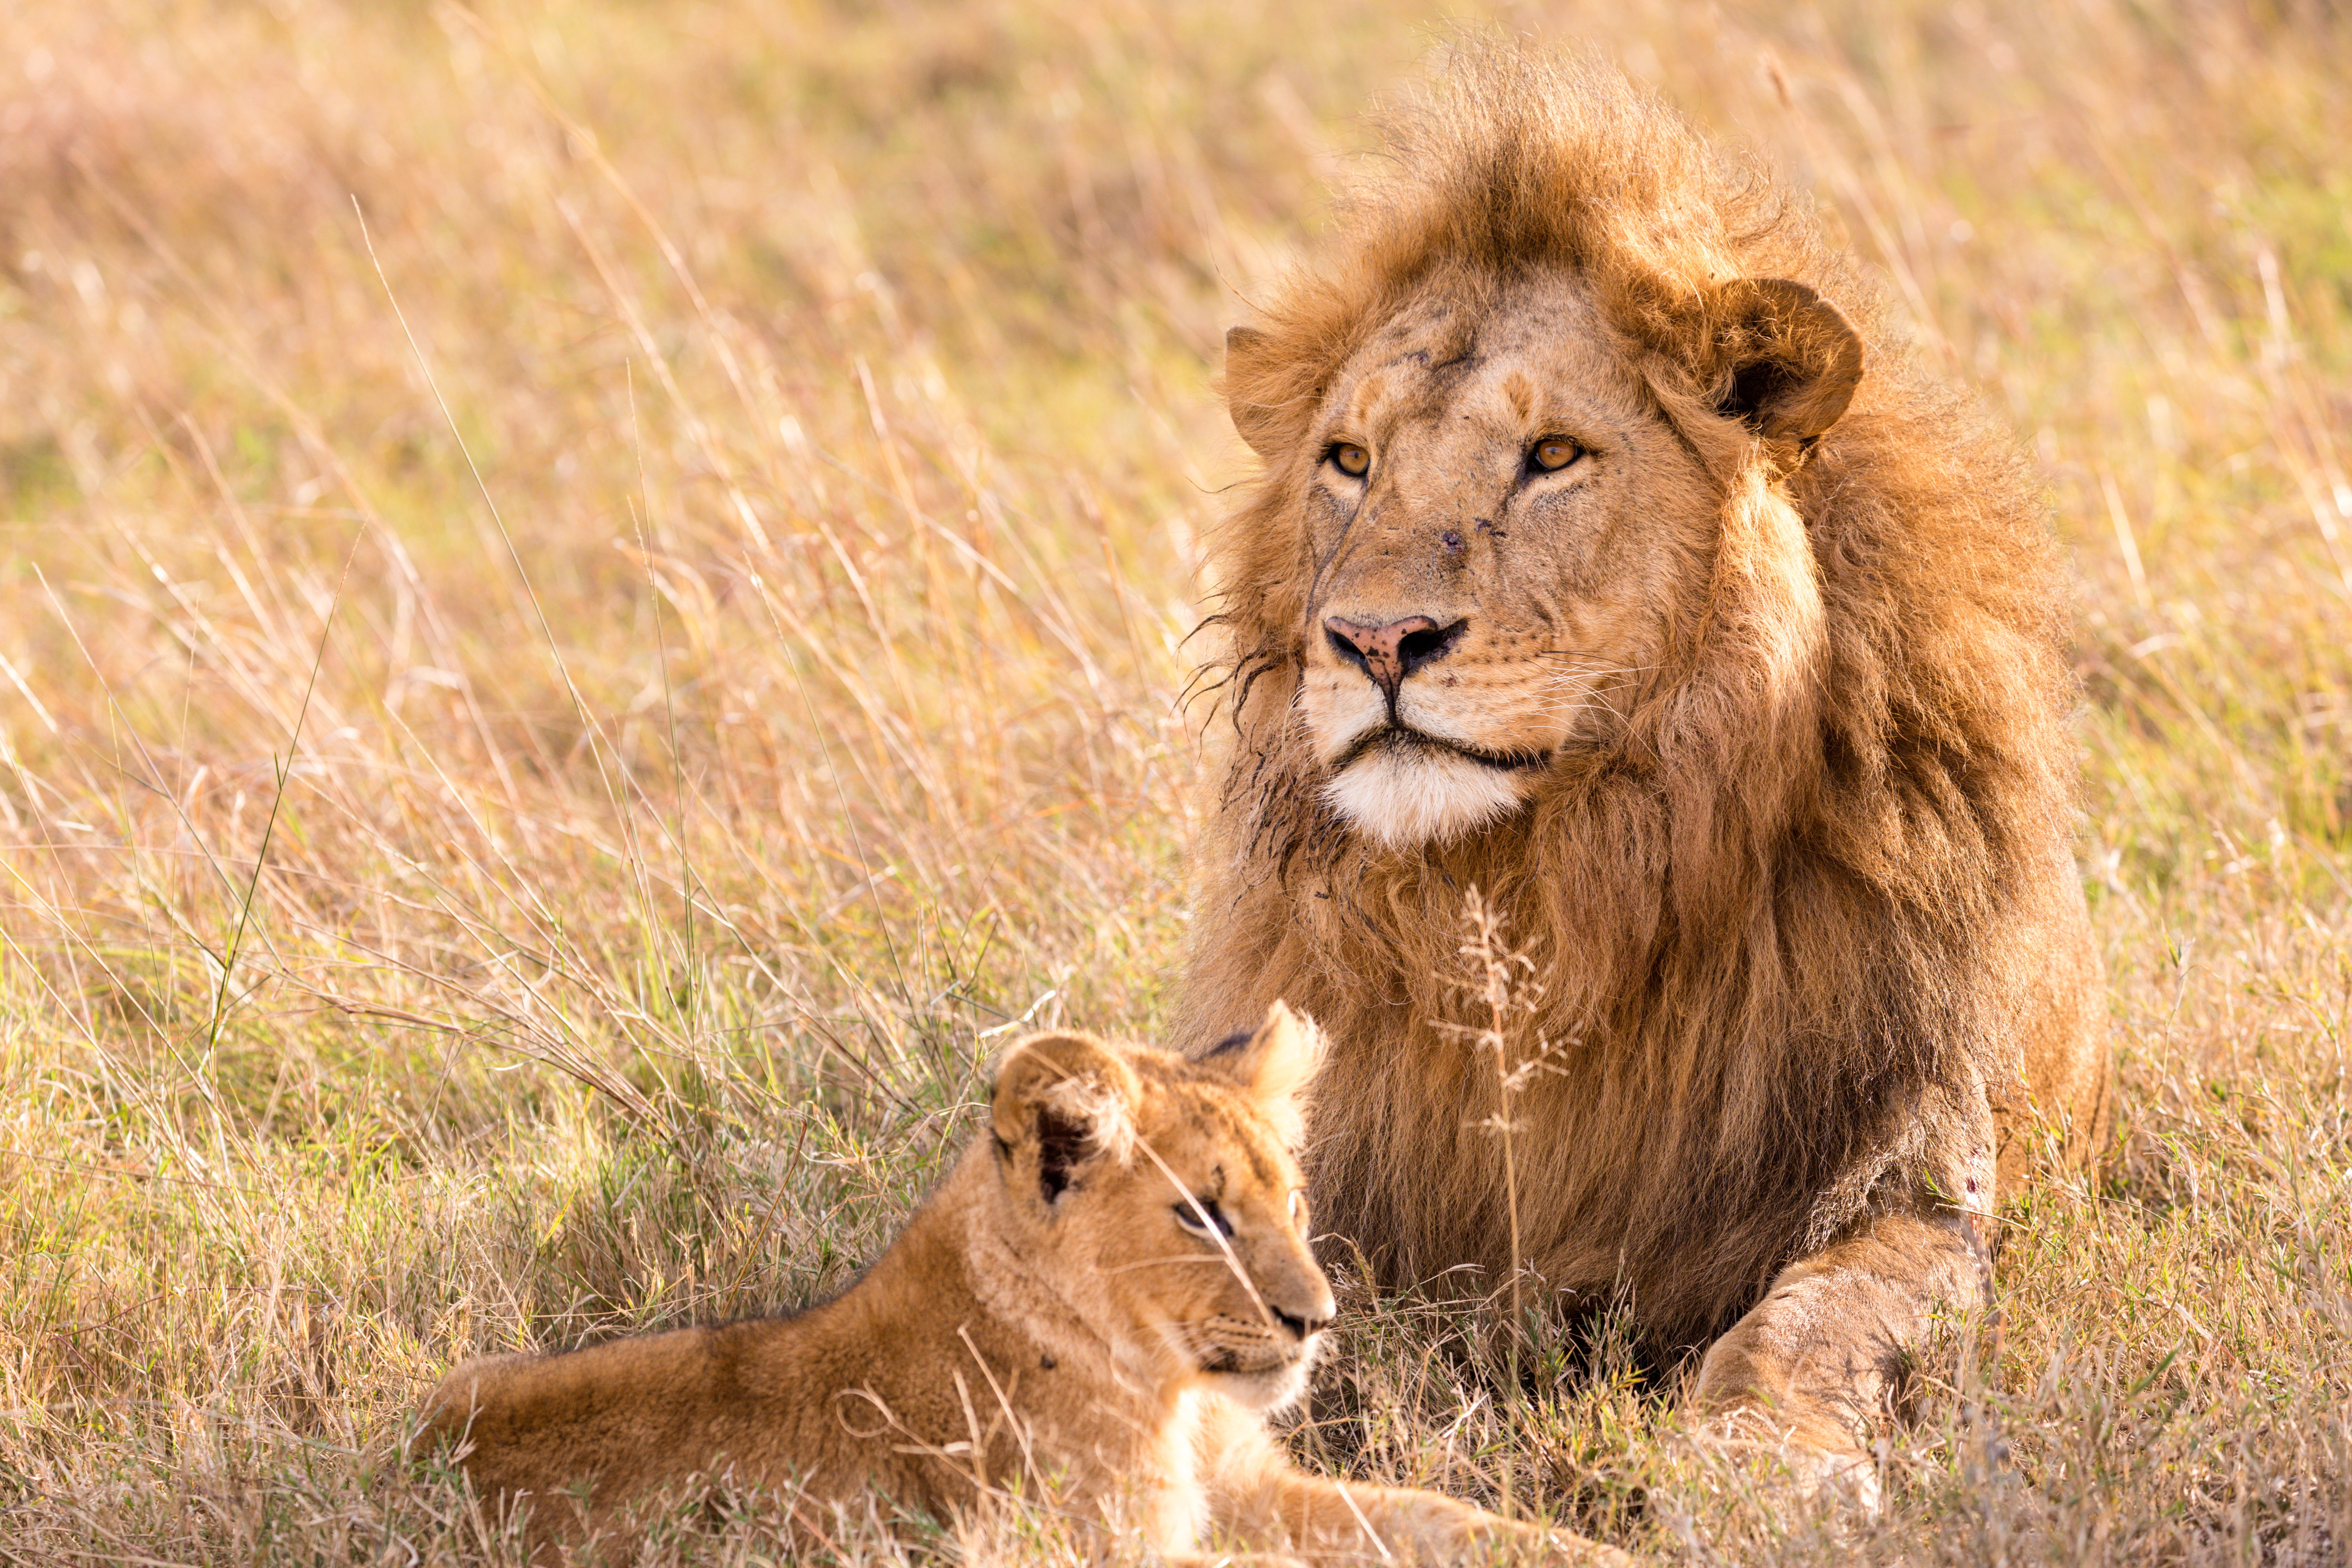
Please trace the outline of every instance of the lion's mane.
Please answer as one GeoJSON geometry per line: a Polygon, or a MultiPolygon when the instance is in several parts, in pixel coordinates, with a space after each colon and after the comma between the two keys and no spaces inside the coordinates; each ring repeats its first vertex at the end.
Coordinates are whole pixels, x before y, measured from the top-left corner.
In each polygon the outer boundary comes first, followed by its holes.
{"type": "Polygon", "coordinates": [[[1538,1075],[1515,1104],[1523,1256],[1555,1279],[1612,1281],[1653,1341],[1688,1346],[1725,1328],[1787,1260],[1856,1223],[1884,1184],[1919,1173],[1923,1138],[2019,1082],[2014,1022],[2033,960],[2027,937],[2065,891],[2074,768],[2057,574],[2042,499],[2021,458],[1962,396],[1922,375],[1864,281],[1829,249],[1805,205],[1608,68],[1504,46],[1471,46],[1391,122],[1391,156],[1343,207],[1336,234],[1255,311],[1267,342],[1225,391],[1296,445],[1335,373],[1370,331],[1433,278],[1504,280],[1532,267],[1573,268],[1663,407],[1701,428],[1731,375],[1719,285],[1746,276],[1796,279],[1840,307],[1864,337],[1868,369],[1849,412],[1800,463],[1745,441],[1704,453],[1723,484],[1724,544],[1692,565],[1667,663],[1631,697],[1621,743],[1555,762],[1541,795],[1514,819],[1455,841],[1391,853],[1350,833],[1328,805],[1295,710],[1312,566],[1278,459],[1208,539],[1206,567],[1223,646],[1215,668],[1232,746],[1202,861],[1186,1006],[1194,1030],[1224,1027],[1227,1007],[1279,993],[1322,1019],[1338,1053],[1317,1093],[1313,1167],[1319,1222],[1405,1280],[1471,1258],[1506,1261],[1492,1070],[1442,1025],[1480,1022],[1459,988],[1465,890],[1479,888],[1536,960],[1546,990],[1520,1048],[1549,1040],[1560,1071],[1538,1075]],[[1743,511],[1772,486],[1801,516],[1819,605],[1798,604],[1731,542],[1743,511]]]}

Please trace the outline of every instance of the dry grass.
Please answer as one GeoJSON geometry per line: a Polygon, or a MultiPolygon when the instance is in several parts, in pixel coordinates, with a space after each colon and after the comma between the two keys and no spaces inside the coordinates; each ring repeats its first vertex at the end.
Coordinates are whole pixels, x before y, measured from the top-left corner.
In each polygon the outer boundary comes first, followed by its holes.
{"type": "MultiPolygon", "coordinates": [[[[1179,713],[1195,536],[1239,457],[1204,383],[1234,301],[1313,226],[1368,91],[1411,70],[1435,18],[1395,0],[1301,8],[1240,4],[634,5],[17,0],[0,17],[0,1561],[446,1562],[490,1554],[458,1489],[394,1457],[413,1399],[457,1356],[804,1301],[874,1251],[967,1131],[992,1029],[1055,1016],[1149,1034],[1172,976],[1199,755],[1179,713]]],[[[2352,973],[2352,29],[2326,5],[1984,0],[1943,6],[1633,4],[1479,13],[1603,50],[1812,184],[1939,355],[2038,447],[2080,575],[2087,875],[2111,969],[2126,1126],[2106,1173],[2016,1203],[1997,1323],[1957,1324],[1958,1377],[1886,1451],[1892,1507],[1878,1526],[1769,1508],[1677,1447],[1674,1408],[1612,1341],[1531,1347],[1535,1396],[1500,1403],[1459,1308],[1357,1301],[1301,1458],[1510,1501],[1667,1558],[2338,1563],[2352,1553],[2352,1135],[2344,1059],[2352,973]]],[[[1052,1520],[1023,1513],[950,1555],[1066,1559],[1052,1520]]],[[[653,1560],[772,1557],[757,1519],[657,1545],[653,1560]]]]}

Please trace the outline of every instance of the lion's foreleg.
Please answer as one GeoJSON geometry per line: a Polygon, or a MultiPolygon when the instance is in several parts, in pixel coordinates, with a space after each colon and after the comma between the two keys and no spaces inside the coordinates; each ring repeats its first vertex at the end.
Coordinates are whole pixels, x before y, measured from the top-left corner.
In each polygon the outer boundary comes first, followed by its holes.
{"type": "Polygon", "coordinates": [[[1807,1487],[1832,1482],[1874,1508],[1879,1488],[1869,1448],[1874,1429],[1896,1402],[1911,1359],[1938,1310],[1983,1300],[1990,1280],[1975,1215],[1949,1209],[1929,1215],[1898,1214],[1881,1216],[1862,1233],[1790,1265],[1776,1279],[1766,1297],[1710,1348],[1701,1365],[1692,1405],[1706,1417],[1706,1437],[1729,1447],[1778,1452],[1807,1487]]]}

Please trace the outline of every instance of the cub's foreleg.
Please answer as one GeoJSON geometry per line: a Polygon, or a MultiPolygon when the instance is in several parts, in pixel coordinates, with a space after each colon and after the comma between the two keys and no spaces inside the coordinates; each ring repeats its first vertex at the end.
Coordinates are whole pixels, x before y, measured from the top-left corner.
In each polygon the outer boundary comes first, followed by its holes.
{"type": "Polygon", "coordinates": [[[1705,1437],[1728,1447],[1777,1452],[1808,1489],[1832,1483],[1869,1509],[1877,1504],[1878,1482],[1869,1447],[1874,1430],[1899,1394],[1908,1361],[1938,1310],[1983,1300],[1990,1286],[1979,1217],[1961,1208],[1885,1215],[1862,1233],[1785,1268],[1764,1298],[1710,1348],[1700,1368],[1692,1405],[1706,1417],[1705,1437]]]}
{"type": "Polygon", "coordinates": [[[1307,1474],[1290,1463],[1254,1416],[1236,1411],[1228,1418],[1204,1423],[1203,1449],[1212,1520],[1222,1541],[1276,1550],[1316,1563],[1390,1562],[1436,1564],[1515,1561],[1608,1564],[1631,1563],[1622,1552],[1570,1534],[1519,1523],[1432,1491],[1335,1480],[1307,1474]]]}

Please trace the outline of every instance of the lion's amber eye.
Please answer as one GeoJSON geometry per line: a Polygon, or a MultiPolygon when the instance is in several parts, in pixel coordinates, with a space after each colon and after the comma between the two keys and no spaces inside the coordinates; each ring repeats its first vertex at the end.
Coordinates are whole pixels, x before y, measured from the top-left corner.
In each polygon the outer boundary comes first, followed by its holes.
{"type": "Polygon", "coordinates": [[[1547,437],[1535,445],[1529,454],[1529,463],[1537,470],[1549,472],[1564,468],[1582,456],[1584,449],[1573,440],[1561,437],[1547,437]]]}
{"type": "Polygon", "coordinates": [[[1366,449],[1355,444],[1343,442],[1334,445],[1328,455],[1329,461],[1343,473],[1353,478],[1360,478],[1368,471],[1370,462],[1370,455],[1366,449]]]}

